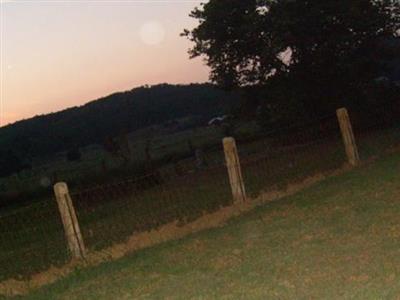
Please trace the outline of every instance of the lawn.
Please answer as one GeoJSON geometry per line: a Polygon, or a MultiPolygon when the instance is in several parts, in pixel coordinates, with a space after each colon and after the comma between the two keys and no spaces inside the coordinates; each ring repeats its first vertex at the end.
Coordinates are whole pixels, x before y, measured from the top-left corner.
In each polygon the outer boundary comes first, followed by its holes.
{"type": "Polygon", "coordinates": [[[247,214],[229,221],[225,226],[202,232],[180,240],[169,242],[137,252],[117,261],[105,263],[96,267],[77,271],[64,279],[30,294],[22,299],[232,299],[338,299],[396,299],[400,294],[400,257],[399,252],[400,240],[400,154],[392,154],[384,158],[337,177],[331,177],[297,194],[261,207],[247,214]]]}
{"type": "MultiPolygon", "coordinates": [[[[230,205],[232,200],[227,171],[221,160],[219,164],[210,166],[202,170],[197,170],[178,176],[171,170],[161,175],[163,184],[153,185],[155,179],[151,177],[137,184],[133,181],[97,186],[87,192],[72,189],[72,197],[85,243],[90,251],[103,249],[115,243],[121,243],[135,232],[147,231],[176,220],[183,224],[192,221],[206,213],[217,211],[221,207],[230,205]],[[140,188],[144,185],[150,185],[144,189],[136,189],[135,184],[140,188]]],[[[0,281],[11,278],[26,279],[31,275],[45,270],[53,265],[60,266],[69,261],[61,222],[55,200],[50,197],[24,208],[0,216],[0,262],[3,267],[0,270],[0,281]]],[[[248,195],[256,198],[260,193],[278,189],[285,189],[287,184],[303,180],[309,176],[339,168],[343,163],[345,157],[341,141],[336,137],[332,139],[325,139],[301,146],[283,148],[279,150],[262,147],[259,140],[250,144],[238,145],[242,160],[241,164],[248,195]],[[315,152],[324,152],[324,156],[316,160],[314,156],[315,152]],[[251,153],[246,153],[248,149],[252,149],[251,153]]],[[[222,148],[216,153],[223,155],[222,148]]]]}
{"type": "MultiPolygon", "coordinates": [[[[199,170],[180,176],[171,173],[162,175],[163,183],[159,185],[151,185],[144,189],[138,190],[131,187],[129,182],[113,185],[99,186],[85,195],[73,190],[72,195],[82,232],[87,248],[91,251],[105,249],[113,244],[123,242],[134,233],[153,229],[175,220],[182,224],[192,221],[204,214],[216,211],[221,207],[230,205],[232,199],[225,165],[219,164],[200,171],[199,170]]],[[[63,266],[69,259],[62,226],[55,200],[50,198],[36,202],[27,207],[0,214],[0,282],[11,278],[25,279],[52,266],[63,266]]],[[[269,149],[265,140],[258,140],[248,144],[238,143],[247,195],[253,198],[265,192],[284,190],[288,184],[300,182],[308,177],[340,168],[345,159],[343,146],[339,136],[302,145],[269,149]]],[[[358,139],[361,156],[364,161],[370,157],[382,155],[385,150],[398,144],[400,138],[398,129],[373,132],[358,139]]],[[[142,186],[150,183],[145,180],[137,185],[142,186]]]]}

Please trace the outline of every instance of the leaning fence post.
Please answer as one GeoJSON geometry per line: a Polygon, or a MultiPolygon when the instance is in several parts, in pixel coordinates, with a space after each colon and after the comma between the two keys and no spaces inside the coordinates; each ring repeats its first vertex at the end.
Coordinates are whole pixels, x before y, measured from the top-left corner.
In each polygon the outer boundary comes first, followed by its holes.
{"type": "Polygon", "coordinates": [[[354,135],[348,112],[346,108],[341,108],[337,110],[337,116],[339,123],[346,152],[348,160],[351,165],[356,166],[359,164],[360,160],[357,146],[356,144],[354,135]]]}
{"type": "Polygon", "coordinates": [[[225,155],[226,163],[228,171],[231,188],[233,196],[234,202],[243,202],[246,200],[246,196],[245,187],[241,171],[241,168],[237,149],[235,139],[230,137],[228,137],[223,139],[223,143],[225,155]]]}
{"type": "Polygon", "coordinates": [[[64,228],[65,234],[68,244],[68,246],[73,258],[81,259],[85,257],[86,253],[85,245],[83,240],[73,204],[69,192],[68,187],[66,183],[60,182],[62,183],[58,183],[54,186],[54,190],[64,228]]]}

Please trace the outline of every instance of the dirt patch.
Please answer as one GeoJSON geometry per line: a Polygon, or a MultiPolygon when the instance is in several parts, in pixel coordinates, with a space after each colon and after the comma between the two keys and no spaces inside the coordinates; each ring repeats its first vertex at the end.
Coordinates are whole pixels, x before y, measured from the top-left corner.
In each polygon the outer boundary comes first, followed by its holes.
{"type": "MultiPolygon", "coordinates": [[[[12,279],[4,281],[0,283],[0,295],[9,296],[24,295],[35,289],[54,282],[66,276],[77,269],[96,266],[104,262],[118,259],[128,254],[138,250],[156,245],[166,241],[179,239],[191,234],[207,229],[219,227],[226,223],[230,219],[240,215],[245,212],[249,211],[260,205],[292,195],[328,177],[339,175],[351,169],[347,164],[341,168],[334,171],[316,175],[308,178],[298,183],[289,185],[285,190],[275,191],[265,193],[254,199],[250,199],[243,203],[236,203],[230,206],[222,208],[216,212],[204,215],[195,221],[182,226],[176,221],[165,225],[156,230],[145,232],[134,233],[125,243],[117,244],[103,250],[89,253],[84,261],[72,261],[62,267],[54,267],[44,272],[32,276],[30,280],[18,280],[12,279]]],[[[230,258],[216,263],[216,265],[226,267],[226,263],[234,261],[230,258]]],[[[196,242],[188,248],[197,248],[196,242]]]]}

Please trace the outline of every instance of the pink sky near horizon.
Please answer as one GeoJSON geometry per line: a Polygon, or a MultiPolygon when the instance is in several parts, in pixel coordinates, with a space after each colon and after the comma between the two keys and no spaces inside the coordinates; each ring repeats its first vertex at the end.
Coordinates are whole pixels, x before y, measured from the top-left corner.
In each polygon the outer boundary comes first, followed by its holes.
{"type": "Polygon", "coordinates": [[[144,84],[204,82],[208,80],[208,69],[200,59],[190,60],[186,51],[192,44],[180,35],[184,28],[193,28],[197,23],[187,15],[201,1],[125,1],[80,1],[15,1],[3,1],[2,6],[1,72],[2,88],[1,97],[2,103],[1,126],[23,119],[83,104],[111,93],[130,89],[144,84]],[[165,38],[154,45],[147,44],[140,33],[144,25],[150,22],[160,24],[165,32],[165,38]]]}

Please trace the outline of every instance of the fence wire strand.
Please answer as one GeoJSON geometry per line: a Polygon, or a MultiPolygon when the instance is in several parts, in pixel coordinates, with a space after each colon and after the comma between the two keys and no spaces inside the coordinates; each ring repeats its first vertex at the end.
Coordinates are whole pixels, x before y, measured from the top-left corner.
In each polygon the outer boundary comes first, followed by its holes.
{"type": "MultiPolygon", "coordinates": [[[[126,239],[135,234],[156,229],[163,225],[173,222],[183,225],[195,220],[203,215],[217,211],[221,208],[232,204],[233,198],[221,143],[217,146],[209,146],[204,153],[205,160],[201,163],[192,156],[181,155],[179,160],[166,160],[166,164],[158,166],[144,176],[117,180],[92,186],[71,185],[70,194],[77,216],[84,241],[88,251],[100,250],[117,243],[123,243],[126,239]]],[[[266,192],[283,189],[289,184],[301,181],[311,176],[339,168],[347,161],[336,116],[332,114],[317,119],[275,130],[260,131],[256,136],[243,136],[236,139],[241,170],[243,177],[245,190],[249,198],[254,198],[266,192]]],[[[26,205],[0,208],[0,281],[10,278],[24,278],[48,268],[53,265],[62,265],[69,259],[69,255],[62,222],[54,196],[47,196],[26,205]]],[[[377,113],[366,113],[350,110],[349,113],[353,124],[356,140],[362,160],[381,155],[387,148],[399,146],[400,141],[398,114],[389,119],[380,117],[377,113]],[[364,121],[373,118],[374,123],[364,121]]]]}

